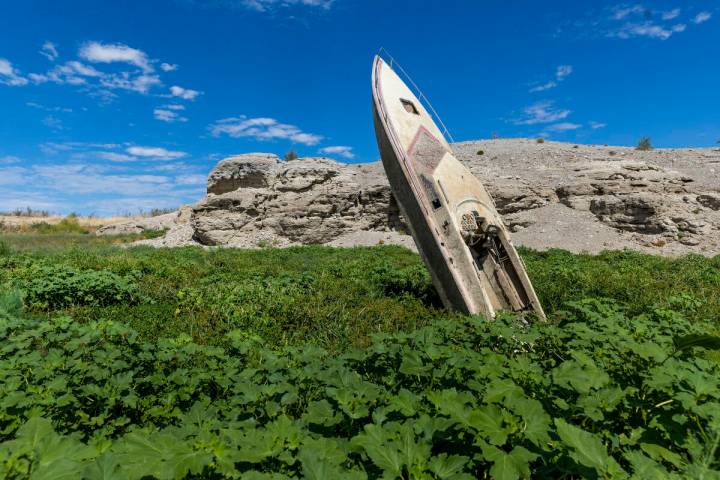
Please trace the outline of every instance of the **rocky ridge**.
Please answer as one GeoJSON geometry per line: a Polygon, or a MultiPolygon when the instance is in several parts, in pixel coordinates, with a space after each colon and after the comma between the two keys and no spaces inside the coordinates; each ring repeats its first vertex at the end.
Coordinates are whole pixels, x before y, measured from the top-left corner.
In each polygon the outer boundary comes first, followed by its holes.
{"type": "MultiPolygon", "coordinates": [[[[514,243],[540,249],[553,248],[592,252],[626,248],[671,255],[693,252],[711,255],[720,254],[720,151],[709,149],[661,149],[644,152],[629,148],[545,142],[523,139],[500,139],[453,144],[457,156],[485,183],[512,232],[514,243]]],[[[235,156],[222,161],[209,173],[206,198],[165,219],[169,230],[164,238],[140,242],[158,246],[193,245],[248,247],[323,244],[348,246],[393,243],[414,247],[401,218],[380,163],[362,164],[343,164],[327,158],[304,158],[285,162],[271,154],[258,153],[235,156]]],[[[129,225],[110,225],[99,233],[116,233],[129,225]]]]}

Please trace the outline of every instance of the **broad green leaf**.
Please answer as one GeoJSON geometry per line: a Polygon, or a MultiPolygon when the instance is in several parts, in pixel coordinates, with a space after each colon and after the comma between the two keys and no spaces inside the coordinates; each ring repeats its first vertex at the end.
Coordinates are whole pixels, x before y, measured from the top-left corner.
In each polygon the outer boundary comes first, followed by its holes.
{"type": "Polygon", "coordinates": [[[692,334],[679,337],[674,337],[673,342],[677,351],[682,352],[688,351],[695,347],[699,347],[712,350],[716,350],[720,349],[720,337],[706,334],[692,334]]]}
{"type": "Polygon", "coordinates": [[[552,372],[554,382],[560,386],[569,387],[581,393],[588,393],[592,389],[598,389],[609,383],[610,379],[607,373],[590,362],[588,363],[582,363],[576,360],[569,360],[564,362],[552,372]]]}
{"type": "Polygon", "coordinates": [[[558,435],[565,446],[569,448],[571,458],[581,465],[592,468],[601,473],[608,472],[615,467],[619,467],[613,458],[608,455],[607,450],[598,436],[577,427],[566,422],[560,418],[556,418],[555,423],[558,435]]]}
{"type": "Polygon", "coordinates": [[[497,407],[489,405],[480,407],[471,411],[467,424],[477,430],[480,435],[488,439],[493,445],[501,445],[505,443],[508,433],[507,429],[503,425],[503,420],[502,411],[497,407]]]}
{"type": "MultiPolygon", "coordinates": [[[[444,453],[430,458],[428,465],[431,471],[442,480],[453,480],[461,478],[459,475],[463,473],[465,466],[470,462],[470,458],[464,456],[456,455],[449,456],[444,453]]],[[[472,478],[469,474],[468,478],[472,478]]]]}
{"type": "Polygon", "coordinates": [[[484,458],[494,463],[489,472],[493,479],[500,480],[516,480],[520,478],[529,478],[530,474],[529,463],[538,457],[523,447],[516,447],[509,453],[491,445],[483,445],[482,448],[484,458]]]}

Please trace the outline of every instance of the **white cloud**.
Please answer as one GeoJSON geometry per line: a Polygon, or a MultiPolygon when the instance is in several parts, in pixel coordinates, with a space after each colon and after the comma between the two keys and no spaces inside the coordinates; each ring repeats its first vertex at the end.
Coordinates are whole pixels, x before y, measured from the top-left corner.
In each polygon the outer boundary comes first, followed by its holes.
{"type": "Polygon", "coordinates": [[[555,81],[549,81],[549,82],[534,87],[529,90],[532,93],[534,93],[548,90],[556,87],[559,84],[555,81]]]}
{"type": "Polygon", "coordinates": [[[107,151],[97,151],[93,152],[89,152],[86,156],[93,157],[114,162],[130,162],[138,160],[138,158],[133,156],[127,155],[122,153],[107,151]]]}
{"type": "Polygon", "coordinates": [[[276,7],[302,6],[315,7],[321,9],[329,9],[335,1],[333,0],[241,0],[240,3],[244,7],[261,12],[265,12],[273,9],[276,7]]]}
{"type": "Polygon", "coordinates": [[[556,77],[558,80],[562,80],[573,72],[573,67],[570,65],[561,65],[557,67],[556,72],[556,77]]]}
{"type": "Polygon", "coordinates": [[[533,93],[544,91],[557,87],[561,82],[573,72],[573,67],[570,65],[559,65],[556,69],[555,75],[555,79],[534,87],[529,90],[532,94],[533,93]]]}
{"type": "Polygon", "coordinates": [[[154,118],[161,121],[170,122],[186,122],[188,119],[182,116],[177,112],[185,110],[184,106],[176,104],[171,104],[155,108],[153,112],[154,118]]]}
{"type": "Polygon", "coordinates": [[[583,125],[567,122],[560,123],[549,125],[544,128],[545,131],[554,132],[559,132],[579,129],[583,125]]]}
{"type": "Polygon", "coordinates": [[[64,129],[62,121],[56,117],[52,115],[47,115],[49,116],[44,117],[42,121],[44,125],[48,127],[53,130],[62,130],[64,129]]]}
{"type": "Polygon", "coordinates": [[[590,123],[590,127],[593,129],[599,129],[604,128],[608,125],[605,123],[598,122],[594,121],[591,121],[590,123]]]}
{"type": "Polygon", "coordinates": [[[0,165],[5,165],[16,164],[21,162],[20,158],[19,158],[15,156],[2,156],[4,157],[0,157],[0,165]]]}
{"type": "Polygon", "coordinates": [[[39,53],[45,57],[50,61],[55,61],[59,55],[56,46],[53,42],[47,41],[43,43],[43,44],[39,53]]]}
{"type": "Polygon", "coordinates": [[[202,92],[190,89],[186,89],[182,87],[178,86],[171,86],[170,91],[170,95],[174,97],[178,97],[185,100],[194,100],[198,96],[202,94],[202,92]]]}
{"type": "Polygon", "coordinates": [[[175,177],[175,183],[178,185],[200,185],[205,186],[207,181],[207,176],[200,174],[189,174],[185,175],[180,175],[175,177]]]}
{"type": "Polygon", "coordinates": [[[679,24],[668,28],[649,22],[645,22],[641,23],[631,23],[624,25],[621,29],[614,33],[614,36],[623,39],[627,39],[633,37],[646,37],[666,40],[671,37],[674,33],[678,33],[684,31],[686,27],[684,24],[679,24]]]}
{"type": "Polygon", "coordinates": [[[27,84],[28,80],[21,76],[19,71],[15,69],[9,61],[3,58],[0,58],[0,84],[3,84],[11,86],[22,86],[27,84]]]}
{"type": "Polygon", "coordinates": [[[147,94],[153,86],[159,85],[163,84],[157,75],[151,74],[148,75],[144,74],[138,76],[134,76],[128,72],[122,72],[119,74],[113,74],[107,75],[101,79],[100,83],[103,87],[117,89],[122,89],[132,91],[143,94],[147,94]]]}
{"type": "Polygon", "coordinates": [[[631,7],[613,7],[613,15],[610,17],[615,20],[622,20],[632,14],[637,14],[646,13],[646,9],[640,5],[636,5],[631,7]]]}
{"type": "Polygon", "coordinates": [[[139,157],[160,160],[167,160],[180,158],[187,155],[185,152],[168,150],[164,148],[160,147],[133,146],[126,148],[126,152],[132,155],[139,157]]]}
{"type": "Polygon", "coordinates": [[[167,72],[175,71],[179,68],[177,64],[161,63],[160,67],[162,71],[167,72]]]}
{"type": "Polygon", "coordinates": [[[352,147],[346,146],[329,146],[320,149],[319,152],[323,154],[332,155],[337,155],[346,159],[354,159],[355,155],[352,150],[352,147]]]}
{"type": "Polygon", "coordinates": [[[87,42],[81,48],[78,54],[81,58],[94,63],[110,63],[119,62],[134,65],[147,73],[152,72],[153,68],[147,55],[142,51],[123,44],[104,44],[97,42],[87,42]]]}
{"type": "Polygon", "coordinates": [[[696,24],[700,24],[705,22],[711,18],[712,14],[709,12],[704,11],[706,12],[701,12],[696,15],[692,21],[696,24]]]}
{"type": "Polygon", "coordinates": [[[554,102],[550,101],[539,101],[525,108],[524,111],[525,116],[523,118],[513,121],[517,125],[531,125],[556,122],[566,118],[571,112],[571,110],[559,110],[554,107],[554,102]]]}
{"type": "MultiPolygon", "coordinates": [[[[18,166],[14,157],[5,164],[0,157],[0,204],[9,209],[29,207],[60,212],[77,211],[85,214],[92,213],[106,215],[163,207],[175,207],[195,200],[203,195],[206,177],[201,167],[178,161],[172,162],[172,168],[162,171],[157,163],[127,163],[132,159],[143,160],[128,154],[127,158],[110,156],[110,150],[88,151],[88,148],[96,147],[100,149],[126,147],[120,144],[67,142],[57,145],[72,156],[53,162],[44,160],[36,164],[18,166]],[[86,154],[87,161],[79,161],[74,152],[86,154]]],[[[139,147],[152,150],[158,147],[139,147]]]]}
{"type": "Polygon", "coordinates": [[[610,23],[606,36],[624,39],[639,37],[666,40],[678,33],[684,32],[687,28],[687,24],[675,21],[680,17],[682,12],[680,8],[663,11],[652,10],[639,5],[629,7],[614,7],[609,18],[610,23]]]}
{"type": "Polygon", "coordinates": [[[55,112],[70,113],[74,111],[71,108],[61,107],[51,107],[47,106],[34,102],[26,102],[26,106],[49,112],[55,112]]]}
{"type": "Polygon", "coordinates": [[[69,61],[64,64],[56,66],[45,74],[39,74],[33,73],[29,74],[29,78],[35,83],[53,82],[59,84],[82,85],[87,83],[87,77],[92,78],[99,78],[103,76],[103,73],[90,66],[77,61],[69,61]]]}
{"type": "Polygon", "coordinates": [[[284,139],[297,143],[311,146],[316,145],[324,138],[319,135],[304,132],[294,125],[283,124],[272,118],[248,118],[243,116],[236,118],[228,118],[217,121],[209,127],[212,135],[217,136],[224,134],[234,138],[248,137],[263,141],[267,140],[284,139]]]}
{"type": "Polygon", "coordinates": [[[662,20],[671,20],[679,16],[681,12],[681,8],[676,8],[669,11],[662,12],[661,16],[662,20]]]}
{"type": "MultiPolygon", "coordinates": [[[[27,168],[14,166],[12,167],[8,167],[0,168],[0,185],[16,185],[25,183],[27,180],[26,176],[28,172],[27,168]]],[[[3,208],[7,208],[9,207],[3,204],[3,208]]]]}

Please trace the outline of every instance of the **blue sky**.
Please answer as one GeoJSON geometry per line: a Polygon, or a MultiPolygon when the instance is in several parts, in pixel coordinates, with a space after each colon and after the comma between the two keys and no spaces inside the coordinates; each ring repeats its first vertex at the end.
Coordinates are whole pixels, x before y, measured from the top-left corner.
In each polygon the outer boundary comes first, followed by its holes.
{"type": "Polygon", "coordinates": [[[209,169],[226,155],[258,151],[282,154],[293,147],[303,156],[326,154],[340,160],[355,162],[378,160],[371,115],[370,69],[373,56],[382,45],[404,66],[441,114],[456,141],[500,137],[537,136],[573,142],[633,145],[646,134],[660,147],[713,146],[720,136],[720,1],[710,0],[633,3],[560,1],[252,0],[153,0],[124,2],[5,0],[0,19],[0,211],[29,206],[61,213],[110,214],[177,206],[201,198],[209,169]]]}

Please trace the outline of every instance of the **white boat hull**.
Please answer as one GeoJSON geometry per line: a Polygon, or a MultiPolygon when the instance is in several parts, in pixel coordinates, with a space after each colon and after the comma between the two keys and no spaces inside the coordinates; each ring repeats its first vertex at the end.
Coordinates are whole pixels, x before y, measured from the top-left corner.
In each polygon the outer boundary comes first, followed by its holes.
{"type": "Polygon", "coordinates": [[[498,310],[535,313],[541,319],[545,316],[522,262],[510,240],[509,233],[482,183],[455,157],[449,144],[423,105],[401,79],[380,57],[376,57],[373,68],[373,102],[376,134],[383,164],[393,192],[407,221],[419,251],[431,274],[436,288],[446,307],[468,314],[480,314],[492,319],[498,310]]]}

